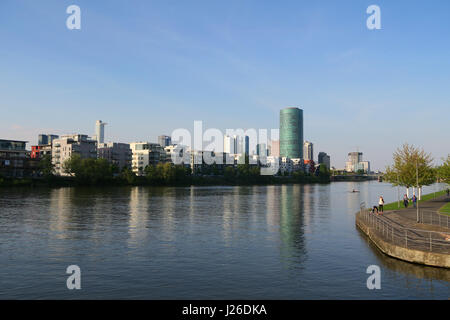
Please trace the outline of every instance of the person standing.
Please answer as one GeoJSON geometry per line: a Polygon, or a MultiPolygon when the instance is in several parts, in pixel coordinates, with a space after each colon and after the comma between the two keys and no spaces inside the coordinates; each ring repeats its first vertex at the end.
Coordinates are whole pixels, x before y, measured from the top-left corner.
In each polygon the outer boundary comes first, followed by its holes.
{"type": "Polygon", "coordinates": [[[384,200],[382,196],[380,196],[379,201],[379,211],[381,215],[383,214],[384,210],[384,200]]]}
{"type": "Polygon", "coordinates": [[[447,197],[449,197],[450,195],[450,189],[448,188],[447,187],[446,194],[447,192],[447,197]]]}
{"type": "Polygon", "coordinates": [[[415,194],[414,193],[412,200],[414,209],[415,207],[416,209],[417,203],[417,198],[415,194]]]}
{"type": "Polygon", "coordinates": [[[409,203],[409,200],[407,195],[405,193],[403,200],[404,207],[407,208],[409,203]]]}

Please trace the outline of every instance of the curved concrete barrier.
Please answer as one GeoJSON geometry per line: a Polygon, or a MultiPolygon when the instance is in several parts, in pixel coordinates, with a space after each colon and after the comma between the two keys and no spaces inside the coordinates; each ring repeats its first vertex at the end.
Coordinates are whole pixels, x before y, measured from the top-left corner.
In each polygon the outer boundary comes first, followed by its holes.
{"type": "Polygon", "coordinates": [[[364,220],[360,216],[360,212],[356,216],[356,225],[363,233],[367,235],[370,240],[385,254],[392,257],[409,262],[419,264],[436,267],[449,268],[450,270],[450,255],[448,254],[430,252],[406,248],[388,242],[380,238],[372,228],[364,223],[364,220]]]}

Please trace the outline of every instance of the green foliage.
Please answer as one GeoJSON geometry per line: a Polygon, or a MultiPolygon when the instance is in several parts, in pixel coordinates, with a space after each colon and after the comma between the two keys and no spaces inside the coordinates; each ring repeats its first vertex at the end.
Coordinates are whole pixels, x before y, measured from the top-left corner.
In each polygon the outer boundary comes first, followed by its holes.
{"type": "Polygon", "coordinates": [[[119,176],[122,180],[126,181],[126,183],[132,185],[136,184],[137,180],[137,177],[135,173],[130,169],[126,167],[125,166],[119,176]]]}
{"type": "Polygon", "coordinates": [[[92,158],[82,159],[78,154],[74,154],[70,159],[66,160],[63,164],[63,168],[64,172],[74,177],[76,182],[80,184],[87,185],[103,184],[112,181],[113,177],[113,169],[111,164],[105,159],[96,159],[92,158]]]}
{"type": "Polygon", "coordinates": [[[436,174],[435,170],[432,166],[432,159],[431,155],[426,153],[422,150],[408,144],[404,144],[401,149],[399,147],[393,155],[393,165],[386,168],[386,173],[383,177],[385,181],[389,182],[395,186],[399,185],[407,187],[417,186],[417,172],[418,170],[419,185],[420,187],[429,185],[435,182],[436,178],[436,174]]]}
{"type": "Polygon", "coordinates": [[[180,184],[185,183],[189,174],[188,169],[181,165],[174,165],[170,163],[160,163],[155,166],[151,165],[147,166],[144,171],[147,179],[150,184],[155,185],[167,185],[180,184]]]}
{"type": "Polygon", "coordinates": [[[443,165],[438,168],[437,170],[437,174],[440,180],[445,183],[450,184],[450,156],[449,154],[446,160],[445,158],[443,165]]]}
{"type": "Polygon", "coordinates": [[[44,155],[40,161],[39,164],[39,168],[44,178],[47,179],[51,178],[54,174],[54,166],[52,162],[52,159],[50,155],[44,155]]]}

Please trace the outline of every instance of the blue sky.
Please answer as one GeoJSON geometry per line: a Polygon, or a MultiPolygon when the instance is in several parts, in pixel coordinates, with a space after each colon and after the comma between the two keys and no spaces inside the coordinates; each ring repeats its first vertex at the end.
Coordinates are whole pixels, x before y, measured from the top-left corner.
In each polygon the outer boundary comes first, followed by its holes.
{"type": "Polygon", "coordinates": [[[203,120],[205,128],[279,128],[279,109],[288,106],[298,106],[304,109],[304,137],[315,144],[315,152],[324,151],[331,155],[332,165],[343,169],[347,153],[359,147],[374,169],[383,169],[391,160],[393,151],[405,141],[425,148],[438,162],[450,152],[449,108],[450,102],[450,2],[446,1],[205,1],[169,1],[1,0],[0,8],[0,138],[24,139],[36,144],[38,133],[94,133],[95,120],[100,119],[109,123],[106,129],[106,140],[125,142],[138,141],[156,141],[158,134],[169,134],[176,128],[193,128],[193,120],[203,120]],[[366,8],[372,4],[380,5],[382,30],[366,29],[366,8]],[[82,30],[68,30],[66,8],[72,4],[80,6],[82,14],[82,30]]]}

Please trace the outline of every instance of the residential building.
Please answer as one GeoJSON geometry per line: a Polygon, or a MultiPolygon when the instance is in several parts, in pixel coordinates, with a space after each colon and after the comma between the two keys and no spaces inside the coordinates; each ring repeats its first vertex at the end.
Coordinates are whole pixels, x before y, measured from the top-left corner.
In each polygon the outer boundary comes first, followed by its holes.
{"type": "Polygon", "coordinates": [[[331,168],[330,157],[327,153],[323,152],[319,152],[318,157],[318,163],[320,164],[324,164],[328,169],[329,171],[331,168]]]}
{"type": "Polygon", "coordinates": [[[280,157],[293,159],[294,158],[303,158],[303,110],[295,107],[285,108],[280,111],[280,157]]]}
{"type": "Polygon", "coordinates": [[[104,143],[104,127],[108,124],[101,121],[103,120],[97,120],[96,123],[95,129],[96,137],[95,135],[98,144],[104,143]]]}
{"type": "Polygon", "coordinates": [[[102,143],[97,146],[97,150],[98,158],[102,158],[107,160],[110,163],[117,166],[121,170],[126,167],[127,168],[131,168],[132,156],[132,152],[130,146],[130,144],[122,143],[108,142],[110,143],[102,143]]]}
{"type": "Polygon", "coordinates": [[[39,134],[38,137],[38,146],[47,145],[51,144],[53,140],[58,139],[59,137],[58,135],[50,134],[39,134]]]}
{"type": "Polygon", "coordinates": [[[27,158],[26,141],[8,140],[0,139],[0,175],[6,177],[17,178],[21,178],[27,175],[27,171],[28,167],[27,158]]]}
{"type": "Polygon", "coordinates": [[[40,152],[41,146],[39,145],[37,146],[33,146],[31,147],[31,151],[30,158],[33,159],[39,159],[40,157],[40,152]]]}
{"type": "Polygon", "coordinates": [[[161,161],[161,155],[163,151],[162,147],[157,143],[141,142],[134,142],[129,144],[132,152],[132,171],[138,175],[143,175],[145,167],[149,165],[155,165],[161,161]]]}
{"type": "Polygon", "coordinates": [[[97,158],[97,141],[90,139],[87,135],[77,134],[71,135],[64,135],[57,139],[53,140],[51,153],[52,155],[52,161],[54,165],[55,170],[55,174],[63,176],[68,174],[64,172],[63,166],[64,162],[72,157],[72,155],[77,154],[83,159],[86,158],[97,158]]]}
{"type": "Polygon", "coordinates": [[[280,155],[280,141],[278,140],[272,140],[270,143],[270,149],[269,154],[270,156],[279,157],[280,155]]]}
{"type": "Polygon", "coordinates": [[[171,145],[172,144],[171,139],[171,137],[166,135],[162,135],[158,136],[158,142],[161,147],[164,148],[171,145]]]}
{"type": "Polygon", "coordinates": [[[303,156],[305,160],[314,160],[313,145],[313,143],[306,141],[305,141],[303,145],[303,156]]]}

